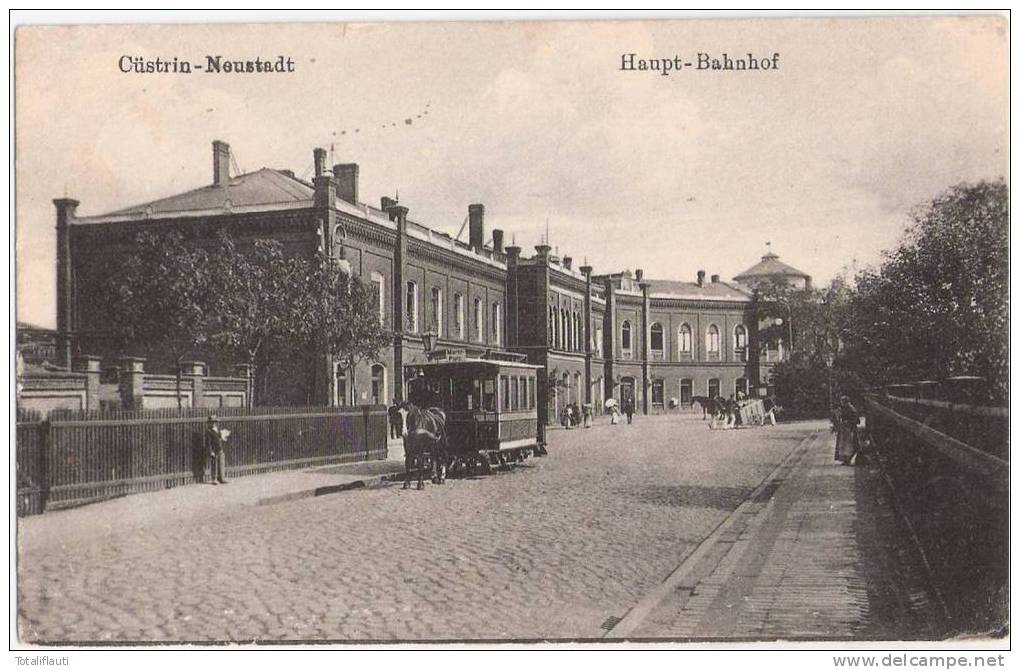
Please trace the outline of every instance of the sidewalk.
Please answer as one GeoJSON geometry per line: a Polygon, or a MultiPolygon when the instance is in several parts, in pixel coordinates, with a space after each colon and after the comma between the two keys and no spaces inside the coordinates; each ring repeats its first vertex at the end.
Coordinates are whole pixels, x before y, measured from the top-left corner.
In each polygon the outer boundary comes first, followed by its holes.
{"type": "Polygon", "coordinates": [[[895,515],[886,484],[876,466],[845,467],[833,461],[833,437],[821,431],[804,441],[746,502],[669,577],[660,589],[646,597],[609,633],[608,637],[708,640],[896,640],[939,639],[942,626],[942,610],[927,591],[921,561],[895,515]]]}
{"type": "Polygon", "coordinates": [[[337,493],[349,490],[383,485],[388,480],[401,478],[404,471],[403,450],[401,441],[390,441],[388,459],[281,471],[232,479],[225,485],[193,484],[147,493],[133,494],[75,508],[54,511],[18,519],[19,541],[23,549],[41,549],[51,542],[63,544],[81,543],[103,538],[109,540],[144,528],[166,524],[182,524],[199,517],[216,516],[255,506],[278,504],[294,500],[337,493]]]}

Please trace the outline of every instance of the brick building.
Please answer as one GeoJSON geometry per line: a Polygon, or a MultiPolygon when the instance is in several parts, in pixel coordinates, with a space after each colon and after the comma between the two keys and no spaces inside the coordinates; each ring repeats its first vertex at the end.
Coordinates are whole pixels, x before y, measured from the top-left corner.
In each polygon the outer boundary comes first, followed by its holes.
{"type": "MultiPolygon", "coordinates": [[[[486,231],[484,205],[469,204],[467,242],[413,221],[407,206],[384,196],[377,207],[363,202],[358,195],[359,167],[353,164],[326,165],[326,151],[315,149],[313,180],[304,182],[288,170],[267,169],[231,176],[229,145],[214,141],[212,185],[100,216],[78,217],[76,199],[57,199],[57,357],[67,366],[74,353],[116,357],[103,333],[104,317],[91,299],[106,287],[104,276],[129,250],[138,231],[181,231],[192,244],[210,243],[223,228],[241,243],[263,237],[280,240],[289,254],[312,254],[321,248],[361,278],[378,286],[380,314],[385,327],[394,331],[393,345],[375,362],[356,371],[353,379],[318,352],[296,352],[285,379],[278,377],[266,402],[330,404],[385,403],[404,396],[404,366],[424,360],[423,332],[436,331],[438,346],[464,348],[470,356],[504,350],[526,353],[529,361],[545,367],[539,405],[540,417],[550,421],[567,402],[591,402],[600,409],[605,398],[632,394],[640,412],[667,411],[672,400],[688,405],[691,396],[751,391],[767,378],[767,363],[759,360],[757,345],[757,306],[751,288],[699,274],[696,282],[645,279],[641,271],[595,274],[590,266],[576,267],[570,257],[559,258],[543,243],[527,254],[518,246],[505,247],[503,230],[486,231]]],[[[206,358],[213,368],[231,366],[210,352],[206,358]]],[[[173,365],[172,361],[149,360],[147,370],[173,365]]]]}

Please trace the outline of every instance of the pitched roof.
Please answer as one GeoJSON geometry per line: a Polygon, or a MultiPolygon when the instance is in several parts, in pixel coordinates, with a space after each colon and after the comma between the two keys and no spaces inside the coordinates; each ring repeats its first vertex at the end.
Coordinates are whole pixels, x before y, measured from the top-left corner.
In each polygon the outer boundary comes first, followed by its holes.
{"type": "Polygon", "coordinates": [[[665,297],[699,300],[715,300],[746,301],[750,298],[750,294],[742,288],[721,281],[717,282],[705,282],[700,286],[694,282],[686,282],[682,281],[646,279],[645,281],[650,285],[649,292],[651,296],[656,297],[660,296],[665,297]]]}
{"type": "Polygon", "coordinates": [[[232,177],[225,186],[210,185],[175,195],[107,213],[102,216],[159,214],[200,210],[225,209],[236,207],[287,204],[311,203],[315,192],[311,185],[283,172],[267,168],[232,177]]]}
{"type": "Polygon", "coordinates": [[[778,260],[779,256],[771,252],[769,252],[762,257],[760,262],[733,278],[737,281],[747,279],[753,279],[774,276],[786,276],[810,278],[810,275],[778,260]]]}

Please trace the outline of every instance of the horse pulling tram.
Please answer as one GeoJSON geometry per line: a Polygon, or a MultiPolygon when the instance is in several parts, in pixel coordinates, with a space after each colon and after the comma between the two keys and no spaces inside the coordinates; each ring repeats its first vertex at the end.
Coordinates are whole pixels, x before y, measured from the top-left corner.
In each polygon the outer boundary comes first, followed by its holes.
{"type": "Polygon", "coordinates": [[[482,358],[469,358],[455,350],[430,352],[428,362],[406,366],[410,379],[408,383],[408,434],[404,437],[408,475],[415,464],[419,469],[419,488],[421,484],[421,470],[431,465],[434,482],[442,484],[446,470],[488,473],[494,468],[522,462],[531,455],[545,455],[547,451],[539,433],[537,399],[540,366],[524,363],[525,354],[489,352],[482,358]]]}

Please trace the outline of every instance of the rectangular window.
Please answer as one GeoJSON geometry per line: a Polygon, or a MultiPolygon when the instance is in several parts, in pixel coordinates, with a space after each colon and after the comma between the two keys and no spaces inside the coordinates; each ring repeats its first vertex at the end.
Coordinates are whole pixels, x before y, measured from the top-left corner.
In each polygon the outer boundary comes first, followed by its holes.
{"type": "Polygon", "coordinates": [[[664,384],[663,380],[653,380],[652,385],[652,398],[651,398],[653,406],[663,407],[664,403],[664,384]]]}
{"type": "Polygon", "coordinates": [[[456,337],[461,340],[465,339],[464,306],[464,300],[463,296],[459,294],[455,294],[454,299],[454,316],[455,322],[454,326],[456,337]]]}
{"type": "Polygon", "coordinates": [[[407,327],[410,332],[418,332],[418,290],[415,282],[407,282],[406,287],[406,298],[405,311],[407,323],[407,327]]]}
{"type": "Polygon", "coordinates": [[[496,411],[497,393],[497,383],[496,379],[485,379],[482,383],[482,405],[481,410],[491,412],[496,411]]]}
{"type": "Polygon", "coordinates": [[[518,381],[518,377],[510,377],[510,390],[511,400],[510,409],[515,411],[520,409],[520,399],[518,381]]]}
{"type": "Polygon", "coordinates": [[[523,376],[518,379],[520,406],[519,404],[519,409],[529,409],[527,381],[523,376]]]}
{"type": "Polygon", "coordinates": [[[506,376],[500,376],[500,382],[501,406],[503,410],[511,410],[510,378],[506,376]]]}

